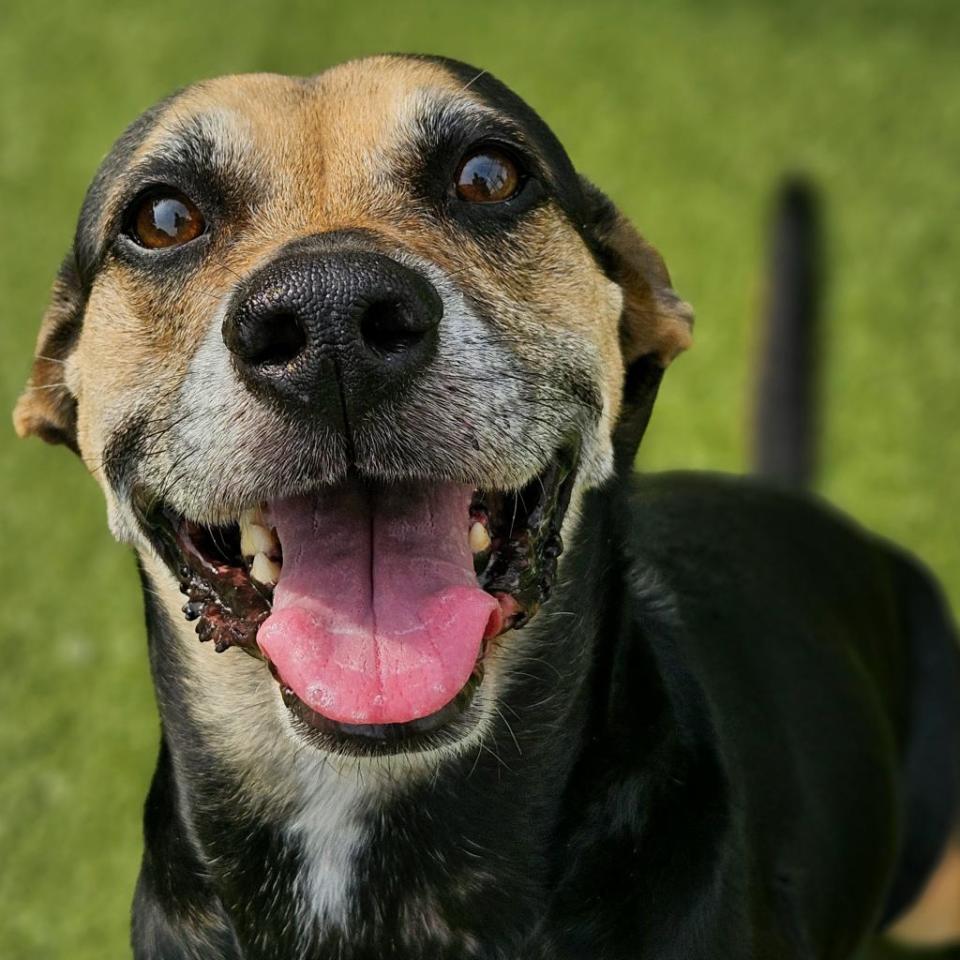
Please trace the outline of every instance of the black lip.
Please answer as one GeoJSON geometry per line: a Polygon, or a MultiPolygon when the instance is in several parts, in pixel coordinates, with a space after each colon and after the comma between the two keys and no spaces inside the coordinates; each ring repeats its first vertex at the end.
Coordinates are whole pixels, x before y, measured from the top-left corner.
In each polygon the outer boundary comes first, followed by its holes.
{"type": "Polygon", "coordinates": [[[384,756],[399,753],[423,753],[459,739],[474,728],[476,720],[474,705],[477,693],[483,681],[483,654],[468,681],[453,700],[432,714],[409,722],[371,725],[353,725],[334,721],[312,710],[286,684],[280,683],[281,696],[300,735],[317,747],[355,756],[384,756]]]}
{"type": "Polygon", "coordinates": [[[201,641],[212,641],[217,652],[221,653],[234,645],[257,657],[261,656],[256,641],[257,631],[270,612],[273,591],[262,587],[250,578],[243,564],[231,563],[228,558],[212,556],[198,549],[194,534],[201,529],[163,505],[152,511],[144,522],[151,540],[164,562],[178,579],[181,592],[188,598],[182,609],[187,620],[197,620],[196,632],[201,641]]]}
{"type": "MultiPolygon", "coordinates": [[[[493,547],[491,563],[477,577],[483,589],[495,596],[511,596],[519,609],[507,626],[515,630],[526,624],[549,597],[556,578],[558,560],[564,548],[560,533],[575,482],[579,451],[576,446],[562,450],[541,473],[522,490],[507,497],[513,502],[498,510],[502,522],[499,529],[492,529],[493,547]]],[[[503,493],[488,496],[504,499],[503,493]]]]}

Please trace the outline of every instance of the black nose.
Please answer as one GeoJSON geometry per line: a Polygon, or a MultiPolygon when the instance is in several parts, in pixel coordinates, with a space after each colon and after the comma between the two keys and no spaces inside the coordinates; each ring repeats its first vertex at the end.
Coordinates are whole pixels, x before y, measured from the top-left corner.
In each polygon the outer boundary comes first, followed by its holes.
{"type": "Polygon", "coordinates": [[[350,426],[380,404],[409,388],[435,353],[443,302],[428,279],[385,255],[362,251],[307,250],[281,256],[252,276],[238,292],[222,327],[223,339],[233,355],[236,368],[249,389],[270,402],[320,418],[340,428],[350,426]]]}

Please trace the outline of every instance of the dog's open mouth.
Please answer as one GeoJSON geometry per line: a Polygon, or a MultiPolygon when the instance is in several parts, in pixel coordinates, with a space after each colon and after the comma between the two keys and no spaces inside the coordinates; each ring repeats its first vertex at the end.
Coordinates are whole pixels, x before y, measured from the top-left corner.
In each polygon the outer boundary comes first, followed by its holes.
{"type": "Polygon", "coordinates": [[[197,621],[197,634],[221,652],[236,645],[267,660],[291,710],[312,727],[386,740],[433,731],[464,711],[482,678],[484,652],[496,637],[527,622],[551,592],[561,549],[560,530],[573,486],[577,456],[562,453],[528,485],[517,492],[493,492],[445,482],[388,484],[354,480],[296,497],[266,501],[246,511],[232,525],[211,527],[193,522],[160,505],[144,517],[159,553],[180,581],[186,618],[197,621]]]}

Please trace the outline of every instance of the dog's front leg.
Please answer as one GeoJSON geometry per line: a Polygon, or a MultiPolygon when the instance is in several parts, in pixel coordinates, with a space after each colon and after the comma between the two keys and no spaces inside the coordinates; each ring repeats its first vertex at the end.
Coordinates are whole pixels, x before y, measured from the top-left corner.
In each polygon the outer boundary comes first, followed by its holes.
{"type": "Polygon", "coordinates": [[[145,850],[132,908],[132,947],[135,960],[241,960],[243,955],[227,915],[210,885],[187,838],[185,829],[177,816],[172,768],[165,743],[162,747],[145,808],[144,820],[145,850]]]}

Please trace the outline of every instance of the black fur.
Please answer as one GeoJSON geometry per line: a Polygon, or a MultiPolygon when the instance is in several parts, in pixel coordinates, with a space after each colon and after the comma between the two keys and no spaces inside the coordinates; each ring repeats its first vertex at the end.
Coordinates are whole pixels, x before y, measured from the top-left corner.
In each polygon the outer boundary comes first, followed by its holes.
{"type": "Polygon", "coordinates": [[[167,624],[148,589],[151,645],[164,724],[164,748],[147,812],[147,851],[136,905],[137,957],[352,958],[723,958],[847,960],[893,911],[915,897],[944,841],[956,809],[958,668],[955,637],[930,579],[914,562],[809,500],[729,478],[676,474],[618,484],[587,496],[580,540],[565,569],[565,583],[541,616],[539,656],[505,705],[485,752],[443,765],[435,779],[410,788],[377,812],[357,864],[358,893],[350,908],[349,935],[319,932],[309,949],[299,950],[289,932],[299,851],[284,846],[277,824],[258,822],[234,805],[235,786],[185,724],[167,624]],[[433,941],[416,919],[426,901],[454,934],[452,942],[433,941]],[[203,862],[193,850],[177,794],[205,812],[191,826],[206,852],[203,862]],[[201,942],[211,928],[222,939],[208,954],[170,946],[201,942]],[[168,755],[177,755],[182,779],[173,792],[168,755]],[[280,895],[263,897],[265,883],[280,895]]]}

